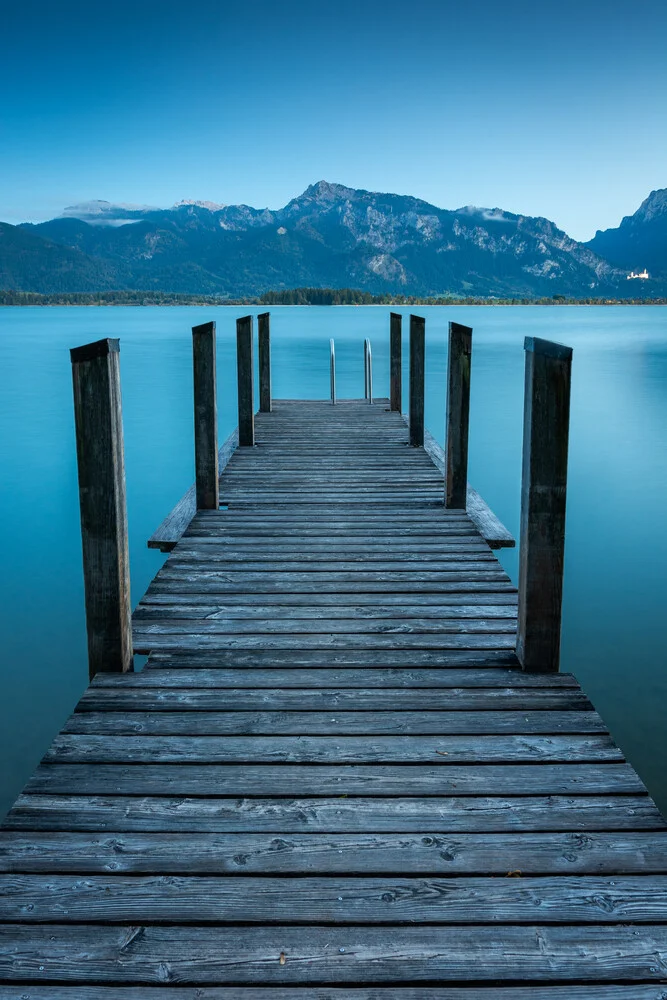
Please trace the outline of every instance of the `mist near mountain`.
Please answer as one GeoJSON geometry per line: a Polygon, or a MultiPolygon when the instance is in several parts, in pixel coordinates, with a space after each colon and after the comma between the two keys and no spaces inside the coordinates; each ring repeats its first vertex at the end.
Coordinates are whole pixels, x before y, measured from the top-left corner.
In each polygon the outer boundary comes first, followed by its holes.
{"type": "MultiPolygon", "coordinates": [[[[169,209],[96,201],[68,207],[60,217],[37,225],[0,226],[0,284],[2,288],[46,293],[103,290],[144,290],[239,297],[292,287],[352,287],[378,294],[542,297],[557,294],[577,297],[661,294],[655,282],[626,282],[628,268],[649,265],[639,251],[642,231],[660,232],[666,220],[664,192],[654,192],[632,219],[584,244],[575,241],[548,219],[513,214],[498,208],[464,207],[447,211],[410,196],[370,192],[320,180],[279,210],[185,200],[169,209]],[[610,234],[631,228],[636,261],[617,248],[610,234]]],[[[661,241],[656,235],[656,259],[661,241]]]]}

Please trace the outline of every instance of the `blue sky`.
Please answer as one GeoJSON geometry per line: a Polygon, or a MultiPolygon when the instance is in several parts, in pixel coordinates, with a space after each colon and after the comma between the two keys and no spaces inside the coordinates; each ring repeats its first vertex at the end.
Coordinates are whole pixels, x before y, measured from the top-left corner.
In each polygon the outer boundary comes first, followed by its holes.
{"type": "Polygon", "coordinates": [[[94,198],[169,206],[183,197],[278,208],[314,181],[325,179],[367,189],[412,194],[445,208],[476,204],[550,218],[575,237],[584,240],[633,212],[651,189],[667,186],[667,3],[651,0],[641,4],[561,0],[451,3],[447,0],[343,0],[325,5],[297,0],[190,0],[120,0],[112,5],[46,0],[20,0],[3,14],[4,45],[0,69],[0,219],[11,222],[51,218],[67,204],[94,198]]]}

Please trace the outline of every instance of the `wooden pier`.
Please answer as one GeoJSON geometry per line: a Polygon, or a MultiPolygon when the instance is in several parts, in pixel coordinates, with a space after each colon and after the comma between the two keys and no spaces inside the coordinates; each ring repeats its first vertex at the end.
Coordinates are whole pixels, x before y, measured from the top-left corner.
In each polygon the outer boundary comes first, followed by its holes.
{"type": "MultiPolygon", "coordinates": [[[[271,401],[267,316],[260,327],[261,405],[254,413],[250,324],[239,326],[240,432],[218,448],[215,423],[214,331],[196,328],[198,481],[149,543],[171,553],[133,613],[133,652],[150,654],[143,671],[128,670],[119,566],[101,575],[115,615],[105,620],[89,592],[91,657],[102,657],[89,687],[6,819],[0,840],[0,1000],[667,1000],[667,825],[572,674],[557,671],[564,506],[563,453],[546,442],[551,461],[524,465],[521,596],[492,552],[512,538],[466,482],[469,366],[449,367],[448,462],[423,423],[423,325],[416,324],[411,349],[412,427],[401,417],[400,338],[393,318],[391,400],[271,401]],[[549,531],[533,530],[548,505],[549,531]]],[[[529,379],[552,379],[558,405],[565,406],[563,354],[529,343],[529,379]]],[[[525,455],[545,436],[536,394],[528,395],[525,455]]],[[[87,587],[99,587],[99,561],[92,551],[87,587]]],[[[561,438],[568,425],[549,409],[548,419],[561,438]]],[[[460,327],[449,340],[471,356],[460,327]]]]}

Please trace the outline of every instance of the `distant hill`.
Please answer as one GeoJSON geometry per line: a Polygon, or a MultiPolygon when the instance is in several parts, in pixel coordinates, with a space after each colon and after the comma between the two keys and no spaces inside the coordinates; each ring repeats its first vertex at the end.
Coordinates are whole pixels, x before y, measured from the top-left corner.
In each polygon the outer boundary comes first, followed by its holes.
{"type": "Polygon", "coordinates": [[[471,206],[447,211],[412,197],[368,192],[320,181],[278,211],[184,201],[168,210],[95,201],[66,209],[63,217],[37,225],[3,226],[0,235],[0,288],[47,293],[113,289],[237,297],[261,295],[264,291],[303,287],[355,288],[375,294],[542,297],[558,294],[576,297],[663,294],[653,282],[625,282],[626,270],[604,259],[593,248],[574,241],[548,220],[471,206]]]}
{"type": "Polygon", "coordinates": [[[667,188],[653,191],[634,214],[623,218],[618,228],[598,231],[593,239],[585,245],[594,252],[604,257],[614,265],[629,271],[639,271],[646,268],[653,277],[667,279],[667,188]]]}
{"type": "Polygon", "coordinates": [[[102,258],[93,258],[75,248],[36,234],[32,226],[27,228],[0,223],[0,288],[41,292],[95,291],[114,288],[118,277],[117,269],[102,258]]]}

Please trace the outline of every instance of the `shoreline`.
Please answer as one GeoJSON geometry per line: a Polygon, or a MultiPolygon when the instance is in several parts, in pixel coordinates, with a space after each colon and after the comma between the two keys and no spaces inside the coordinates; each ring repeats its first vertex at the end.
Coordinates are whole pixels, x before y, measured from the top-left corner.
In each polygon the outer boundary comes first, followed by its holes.
{"type": "Polygon", "coordinates": [[[255,302],[208,302],[204,301],[164,303],[152,302],[143,303],[129,302],[110,303],[106,302],[84,303],[70,303],[66,302],[50,303],[29,302],[25,303],[0,303],[0,309],[45,308],[79,308],[83,309],[122,308],[244,308],[272,310],[286,308],[324,308],[328,309],[353,308],[408,309],[414,307],[445,308],[536,308],[555,307],[559,308],[576,307],[580,308],[619,307],[667,307],[667,299],[665,300],[631,301],[622,300],[599,302],[580,301],[558,302],[475,302],[457,301],[445,302],[422,301],[407,303],[340,303],[328,305],[310,303],[288,304],[268,304],[255,302]]]}

